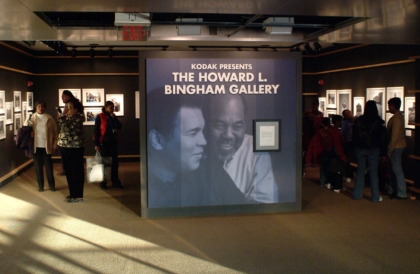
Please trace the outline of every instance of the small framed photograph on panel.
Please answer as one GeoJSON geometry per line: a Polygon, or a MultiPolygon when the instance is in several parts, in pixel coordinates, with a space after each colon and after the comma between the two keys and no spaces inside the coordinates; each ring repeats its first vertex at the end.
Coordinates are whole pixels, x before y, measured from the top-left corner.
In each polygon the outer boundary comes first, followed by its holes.
{"type": "Polygon", "coordinates": [[[122,94],[106,94],[106,101],[112,101],[114,104],[114,112],[116,116],[124,116],[124,95],[122,94]]]}
{"type": "Polygon", "coordinates": [[[397,97],[401,99],[401,104],[400,111],[403,111],[404,109],[404,87],[387,87],[386,110],[389,111],[387,101],[394,97],[397,97]]]}
{"type": "Polygon", "coordinates": [[[342,112],[345,110],[352,110],[352,99],[351,101],[352,95],[352,90],[350,89],[347,89],[343,90],[337,90],[337,114],[342,115],[342,112]]]}
{"type": "Polygon", "coordinates": [[[5,112],[5,104],[6,106],[5,97],[5,92],[4,90],[0,90],[0,114],[4,114],[5,112]]]}
{"type": "Polygon", "coordinates": [[[79,99],[82,103],[81,96],[81,89],[59,89],[58,92],[58,106],[65,106],[65,104],[62,99],[63,91],[67,90],[71,92],[75,98],[79,99]]]}
{"type": "Polygon", "coordinates": [[[336,108],[337,105],[336,98],[337,100],[336,96],[337,96],[336,90],[327,90],[326,92],[327,108],[336,108]]]}
{"type": "Polygon", "coordinates": [[[85,107],[90,106],[104,106],[105,102],[104,91],[104,89],[83,89],[82,91],[82,95],[83,99],[82,103],[85,107]]]}
{"type": "Polygon", "coordinates": [[[5,105],[6,122],[6,126],[8,124],[13,124],[13,102],[6,102],[5,105]]]}
{"type": "Polygon", "coordinates": [[[100,107],[96,108],[86,108],[85,107],[84,112],[86,119],[86,121],[82,124],[85,125],[94,125],[96,116],[102,112],[102,108],[100,107]]]}
{"type": "Polygon", "coordinates": [[[363,115],[365,104],[365,97],[354,97],[353,102],[354,100],[354,109],[353,114],[357,117],[363,115]]]}
{"type": "Polygon", "coordinates": [[[33,92],[29,92],[29,90],[26,94],[27,110],[33,110],[34,101],[32,100],[34,99],[33,96],[33,92]]]}
{"type": "Polygon", "coordinates": [[[385,118],[385,105],[387,104],[385,101],[385,88],[367,88],[366,96],[366,100],[368,101],[371,100],[375,101],[378,109],[378,113],[381,118],[385,120],[386,116],[385,118]]]}
{"type": "Polygon", "coordinates": [[[6,138],[6,121],[5,116],[0,116],[0,140],[6,138]]]}
{"type": "Polygon", "coordinates": [[[415,97],[405,97],[405,107],[404,111],[405,119],[405,128],[414,129],[415,127],[415,97]]]}
{"type": "Polygon", "coordinates": [[[326,109],[326,97],[320,97],[318,98],[319,106],[318,110],[323,113],[325,113],[326,109]]]}
{"type": "Polygon", "coordinates": [[[21,110],[21,91],[14,91],[14,97],[13,95],[14,103],[14,112],[20,112],[21,110]]]}

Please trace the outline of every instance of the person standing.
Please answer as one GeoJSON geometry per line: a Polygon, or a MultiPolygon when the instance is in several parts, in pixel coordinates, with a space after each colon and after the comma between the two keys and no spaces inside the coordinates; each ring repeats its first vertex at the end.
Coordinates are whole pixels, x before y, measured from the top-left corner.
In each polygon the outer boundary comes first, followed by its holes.
{"type": "Polygon", "coordinates": [[[342,111],[342,114],[344,118],[341,129],[341,132],[346,141],[344,145],[343,146],[347,159],[347,171],[345,175],[344,176],[347,183],[350,183],[353,178],[353,170],[351,169],[350,162],[355,160],[355,149],[352,140],[352,134],[353,126],[355,119],[355,118],[351,110],[346,109],[342,111]]]}
{"type": "Polygon", "coordinates": [[[33,160],[39,189],[39,193],[44,191],[44,173],[43,169],[45,165],[45,169],[49,187],[51,191],[55,191],[55,181],[53,173],[53,167],[51,155],[54,154],[57,148],[57,126],[52,116],[46,113],[46,102],[42,100],[38,100],[35,104],[36,113],[28,117],[25,124],[32,126],[33,131],[30,136],[34,138],[34,149],[33,160]]]}
{"type": "Polygon", "coordinates": [[[364,114],[356,119],[354,123],[352,135],[352,140],[355,146],[355,150],[357,165],[357,171],[354,189],[353,198],[357,200],[361,199],[364,186],[364,182],[366,170],[366,162],[368,162],[369,168],[369,174],[371,183],[372,201],[375,202],[381,202],[382,198],[379,194],[379,189],[378,166],[380,156],[384,157],[386,154],[386,129],[384,125],[385,122],[379,117],[377,105],[375,101],[369,100],[365,106],[364,114]]]}
{"type": "Polygon", "coordinates": [[[388,106],[389,110],[393,115],[388,122],[387,127],[387,131],[389,138],[388,151],[388,155],[390,159],[392,174],[388,191],[391,199],[395,199],[400,200],[407,198],[405,178],[402,168],[401,161],[401,157],[404,150],[406,146],[405,131],[404,126],[405,124],[404,117],[400,110],[401,104],[401,99],[397,97],[392,97],[388,102],[388,106]]]}
{"type": "Polygon", "coordinates": [[[79,202],[83,201],[84,175],[84,141],[83,118],[83,106],[78,99],[73,98],[68,101],[63,112],[63,116],[58,119],[58,122],[60,130],[57,143],[60,148],[61,154],[70,194],[66,200],[69,203],[79,202]]]}
{"type": "MultiPolygon", "coordinates": [[[[115,132],[123,127],[117,118],[114,112],[115,104],[111,101],[107,101],[102,109],[102,113],[99,114],[95,119],[94,132],[94,136],[95,150],[100,152],[102,157],[112,157],[111,172],[111,176],[112,186],[116,188],[123,188],[120,179],[119,181],[118,169],[119,165],[118,160],[117,133],[115,132]]],[[[100,183],[102,189],[107,189],[107,180],[100,183]]]]}

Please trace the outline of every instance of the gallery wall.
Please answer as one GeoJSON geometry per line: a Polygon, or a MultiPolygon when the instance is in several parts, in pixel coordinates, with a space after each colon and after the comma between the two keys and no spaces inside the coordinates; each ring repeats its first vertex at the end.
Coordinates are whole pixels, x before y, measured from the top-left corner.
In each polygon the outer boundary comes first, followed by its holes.
{"type": "MultiPolygon", "coordinates": [[[[371,46],[363,46],[350,50],[312,58],[304,58],[304,63],[303,84],[303,93],[317,93],[319,97],[326,97],[327,90],[332,90],[351,89],[352,93],[352,97],[366,97],[366,92],[367,88],[371,88],[404,87],[404,97],[414,97],[413,93],[407,91],[416,89],[416,64],[413,57],[420,55],[420,47],[416,46],[376,45],[371,46]]],[[[414,161],[407,156],[414,153],[414,129],[406,129],[408,134],[406,137],[408,146],[403,155],[403,168],[406,179],[414,180],[414,161]]],[[[305,100],[308,107],[312,100],[305,100]]]]}

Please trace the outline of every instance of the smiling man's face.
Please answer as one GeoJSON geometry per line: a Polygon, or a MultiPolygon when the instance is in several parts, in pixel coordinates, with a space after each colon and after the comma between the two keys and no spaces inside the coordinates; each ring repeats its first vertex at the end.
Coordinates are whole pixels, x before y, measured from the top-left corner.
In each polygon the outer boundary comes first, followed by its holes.
{"type": "Polygon", "coordinates": [[[243,141],[245,133],[245,107],[240,96],[230,96],[214,102],[212,109],[213,117],[212,115],[211,126],[212,146],[221,158],[225,158],[234,154],[241,145],[243,141]]]}

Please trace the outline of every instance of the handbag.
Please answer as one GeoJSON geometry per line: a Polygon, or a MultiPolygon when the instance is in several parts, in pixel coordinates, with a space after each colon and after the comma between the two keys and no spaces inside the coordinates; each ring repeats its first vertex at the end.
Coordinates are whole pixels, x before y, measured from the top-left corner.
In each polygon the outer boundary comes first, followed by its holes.
{"type": "Polygon", "coordinates": [[[95,157],[86,159],[87,175],[87,179],[88,183],[99,183],[107,180],[106,171],[106,166],[111,165],[109,164],[113,161],[111,157],[101,157],[101,156],[98,150],[95,155],[95,157]]]}

